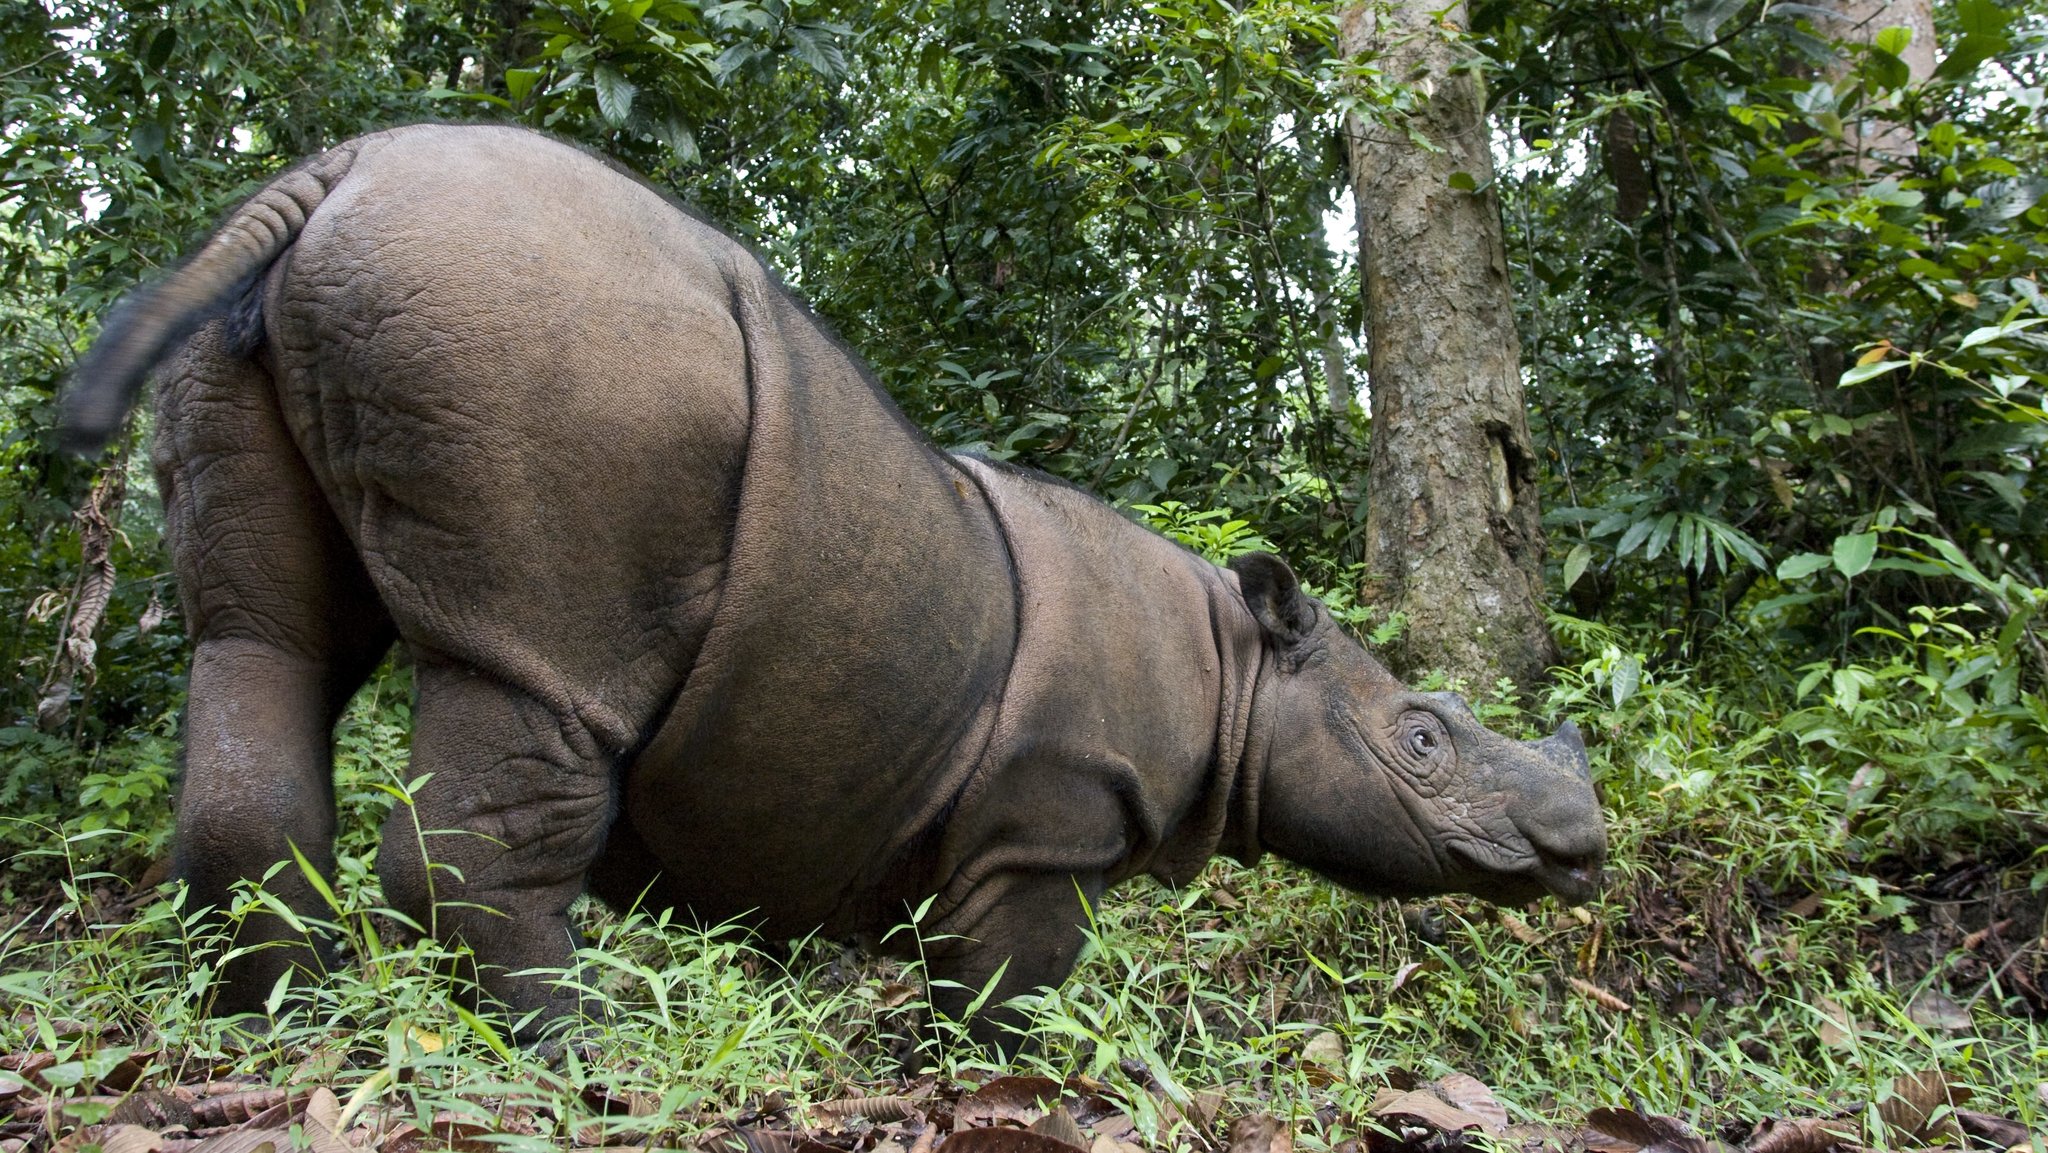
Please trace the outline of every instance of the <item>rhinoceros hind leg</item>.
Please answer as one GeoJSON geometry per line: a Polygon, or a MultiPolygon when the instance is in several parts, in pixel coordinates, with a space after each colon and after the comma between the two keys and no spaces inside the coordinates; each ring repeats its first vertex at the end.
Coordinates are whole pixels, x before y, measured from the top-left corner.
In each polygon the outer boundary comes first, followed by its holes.
{"type": "Polygon", "coordinates": [[[956,913],[936,926],[941,938],[927,945],[934,1010],[957,1021],[994,978],[996,986],[967,1024],[970,1038],[981,1047],[1006,1058],[1016,1053],[1027,1017],[1004,1002],[1043,987],[1057,987],[1069,975],[1085,941],[1087,914],[1082,899],[1092,908],[1104,889],[1101,877],[1057,873],[1017,872],[997,874],[981,881],[956,913]]]}
{"type": "MultiPolygon", "coordinates": [[[[196,333],[166,365],[159,379],[154,460],[164,500],[166,534],[195,651],[188,684],[184,763],[177,807],[176,862],[194,908],[229,909],[238,883],[258,881],[282,862],[268,889],[301,919],[332,919],[316,889],[293,860],[294,848],[323,875],[331,870],[336,817],[331,780],[331,729],[340,712],[392,643],[395,628],[285,425],[271,375],[255,361],[229,354],[217,321],[196,333]]],[[[215,989],[214,1010],[227,1015],[258,1010],[280,976],[293,968],[322,971],[325,946],[257,905],[230,928],[234,948],[215,989]]]]}
{"type": "Polygon", "coordinates": [[[611,765],[588,732],[525,693],[481,673],[422,654],[416,680],[417,702],[409,776],[416,784],[408,804],[394,807],[383,830],[377,865],[387,899],[438,940],[469,948],[482,991],[508,1004],[525,1041],[578,1012],[580,1000],[554,976],[528,969],[568,970],[580,941],[567,914],[603,844],[615,805],[611,765]]]}
{"type": "MultiPolygon", "coordinates": [[[[335,918],[294,859],[294,850],[324,877],[331,877],[336,816],[331,783],[330,730],[342,704],[367,672],[359,667],[340,672],[324,660],[241,638],[200,639],[191,668],[186,719],[187,750],[178,806],[176,856],[179,875],[189,883],[193,905],[225,911],[235,903],[238,883],[260,881],[303,921],[319,925],[335,918]]],[[[297,969],[317,980],[335,959],[333,942],[317,929],[308,936],[261,906],[253,906],[228,927],[232,950],[214,992],[213,1011],[227,1016],[256,1012],[285,971],[297,969]]]]}

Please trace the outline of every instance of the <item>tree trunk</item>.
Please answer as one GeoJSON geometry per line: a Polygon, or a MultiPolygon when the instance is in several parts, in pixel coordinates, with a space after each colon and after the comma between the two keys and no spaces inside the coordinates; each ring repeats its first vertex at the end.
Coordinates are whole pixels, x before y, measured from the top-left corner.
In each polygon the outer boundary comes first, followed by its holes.
{"type": "Polygon", "coordinates": [[[1482,88],[1474,71],[1460,65],[1456,40],[1441,24],[1462,25],[1463,3],[1444,10],[1439,0],[1387,0],[1344,8],[1340,15],[1341,49],[1348,58],[1372,56],[1385,75],[1414,86],[1421,100],[1402,124],[1349,126],[1351,166],[1360,218],[1361,260],[1367,319],[1371,424],[1367,600],[1407,616],[1407,629],[1386,656],[1405,675],[1434,667],[1466,678],[1473,688],[1490,688],[1499,676],[1532,689],[1559,655],[1543,614],[1543,540],[1537,496],[1537,461],[1525,413],[1510,283],[1495,195],[1482,88]],[[1411,130],[1436,145],[1436,151],[1412,143],[1411,130]]]}
{"type": "MultiPolygon", "coordinates": [[[[1873,45],[1881,32],[1890,27],[1905,27],[1911,31],[1911,41],[1899,55],[1915,85],[1923,83],[1934,74],[1936,43],[1931,0],[1823,0],[1820,6],[1831,12],[1833,17],[1815,21],[1820,31],[1846,44],[1873,45]]],[[[1865,114],[1844,125],[1846,142],[1856,151],[1858,165],[1866,172],[1877,170],[1885,161],[1911,160],[1917,153],[1915,134],[1910,125],[1865,114]]],[[[1835,71],[1837,77],[1849,70],[1854,61],[1845,59],[1835,71]]]]}

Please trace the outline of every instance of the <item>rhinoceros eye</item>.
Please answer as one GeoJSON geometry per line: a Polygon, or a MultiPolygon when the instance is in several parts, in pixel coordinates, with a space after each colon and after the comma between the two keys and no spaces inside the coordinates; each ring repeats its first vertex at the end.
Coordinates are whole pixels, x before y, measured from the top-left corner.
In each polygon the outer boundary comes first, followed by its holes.
{"type": "Polygon", "coordinates": [[[1405,756],[1420,769],[1435,761],[1439,750],[1447,739],[1440,720],[1432,714],[1418,710],[1409,713],[1402,719],[1397,740],[1405,756]]]}

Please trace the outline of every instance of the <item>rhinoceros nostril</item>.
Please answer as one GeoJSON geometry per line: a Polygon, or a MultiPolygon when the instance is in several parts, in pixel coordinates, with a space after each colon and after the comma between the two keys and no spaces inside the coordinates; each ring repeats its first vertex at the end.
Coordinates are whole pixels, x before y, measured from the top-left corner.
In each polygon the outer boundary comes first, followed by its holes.
{"type": "Polygon", "coordinates": [[[1541,864],[1537,872],[1545,887],[1562,898],[1576,903],[1590,899],[1601,888],[1604,859],[1604,846],[1590,853],[1570,855],[1552,853],[1539,845],[1536,852],[1541,864]]]}

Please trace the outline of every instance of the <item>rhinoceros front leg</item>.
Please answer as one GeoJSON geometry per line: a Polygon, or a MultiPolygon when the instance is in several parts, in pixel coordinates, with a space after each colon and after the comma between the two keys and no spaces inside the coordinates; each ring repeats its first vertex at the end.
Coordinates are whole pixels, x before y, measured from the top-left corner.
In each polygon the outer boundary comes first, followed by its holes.
{"type": "Polygon", "coordinates": [[[578,996],[548,976],[523,970],[569,968],[579,941],[567,914],[603,844],[613,811],[612,767],[588,732],[528,695],[482,673],[423,656],[419,670],[410,777],[418,783],[407,805],[396,806],[384,824],[377,865],[387,899],[441,942],[470,948],[481,988],[512,1008],[515,1019],[540,1011],[521,1031],[521,1040],[533,1040],[549,1025],[577,1012],[578,996]]]}
{"type": "Polygon", "coordinates": [[[937,926],[937,939],[926,946],[934,1010],[955,1021],[965,1017],[967,1008],[994,982],[994,987],[967,1025],[973,1042],[1006,1058],[1017,1052],[1028,1017],[1005,1004],[1010,998],[1060,984],[1069,975],[1084,944],[1088,909],[1101,897],[1103,878],[1062,873],[1002,872],[981,881],[956,911],[937,926]]]}

